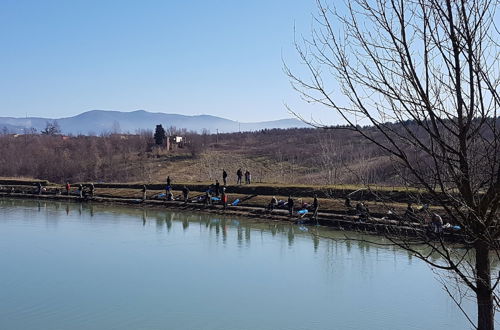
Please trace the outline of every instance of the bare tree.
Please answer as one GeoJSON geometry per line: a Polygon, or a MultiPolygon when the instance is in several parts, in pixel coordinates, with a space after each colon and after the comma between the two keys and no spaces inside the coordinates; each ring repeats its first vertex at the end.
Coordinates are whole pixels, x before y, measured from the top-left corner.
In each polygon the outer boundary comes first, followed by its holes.
{"type": "Polygon", "coordinates": [[[121,127],[119,121],[115,120],[114,120],[111,127],[111,134],[120,134],[121,132],[121,127]]]}
{"type": "Polygon", "coordinates": [[[461,227],[468,243],[465,249],[452,249],[438,237],[431,237],[424,233],[415,241],[399,237],[395,242],[432,266],[455,275],[475,295],[477,303],[477,330],[494,329],[494,312],[498,304],[496,295],[499,277],[492,274],[492,253],[497,253],[500,231],[499,220],[500,186],[500,119],[497,113],[500,102],[499,31],[495,24],[497,1],[493,0],[355,0],[345,3],[345,9],[330,7],[322,0],[317,0],[318,11],[311,36],[295,42],[300,59],[308,70],[308,75],[296,74],[284,66],[294,88],[308,101],[319,103],[336,111],[347,122],[347,128],[355,131],[393,159],[395,168],[408,186],[422,188],[448,219],[461,227]],[[414,247],[417,242],[430,246],[428,254],[414,247]],[[370,125],[373,129],[362,129],[359,125],[370,125]]]}
{"type": "Polygon", "coordinates": [[[47,135],[57,135],[61,134],[61,130],[59,125],[57,121],[55,120],[51,122],[49,121],[46,122],[46,126],[41,132],[42,134],[47,135]]]}

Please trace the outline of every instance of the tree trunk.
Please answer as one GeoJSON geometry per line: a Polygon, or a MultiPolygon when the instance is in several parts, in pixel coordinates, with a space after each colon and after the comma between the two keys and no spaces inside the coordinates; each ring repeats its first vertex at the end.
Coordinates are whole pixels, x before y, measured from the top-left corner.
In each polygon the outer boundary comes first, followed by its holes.
{"type": "Polygon", "coordinates": [[[476,280],[477,288],[477,293],[476,291],[478,313],[477,330],[494,330],[494,317],[493,298],[491,284],[490,262],[489,249],[486,243],[480,240],[476,245],[475,249],[476,251],[476,268],[477,276],[476,280]]]}

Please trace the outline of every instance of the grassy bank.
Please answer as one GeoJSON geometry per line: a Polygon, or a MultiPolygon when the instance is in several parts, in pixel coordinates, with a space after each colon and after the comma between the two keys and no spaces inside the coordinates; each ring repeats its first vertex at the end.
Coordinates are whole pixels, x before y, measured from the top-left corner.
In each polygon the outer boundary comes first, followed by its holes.
{"type": "MultiPolygon", "coordinates": [[[[315,185],[257,184],[247,185],[229,185],[226,191],[228,195],[229,202],[239,199],[242,207],[266,208],[273,195],[279,200],[286,201],[289,195],[296,201],[296,208],[303,203],[311,204],[314,195],[318,196],[320,204],[320,211],[337,214],[346,214],[353,213],[352,208],[345,207],[345,200],[348,195],[354,205],[359,202],[364,202],[368,207],[373,215],[379,217],[384,217],[389,210],[397,214],[403,214],[409,201],[414,202],[417,196],[423,204],[427,202],[425,195],[414,189],[406,189],[402,187],[367,187],[351,185],[331,185],[319,186],[315,185]]],[[[7,192],[12,191],[20,193],[36,193],[36,183],[40,182],[45,188],[44,194],[56,195],[65,192],[65,186],[46,181],[23,179],[2,178],[0,181],[1,191],[7,192]]],[[[94,183],[95,195],[110,198],[118,198],[141,199],[143,183],[136,182],[134,183],[94,183]]],[[[180,200],[182,187],[186,186],[190,191],[190,197],[196,197],[204,194],[210,184],[209,182],[197,183],[182,182],[172,184],[173,195],[180,200]]],[[[148,199],[159,199],[160,194],[164,193],[165,184],[159,182],[146,184],[148,199]]],[[[79,183],[72,183],[71,194],[78,195],[77,188],[79,183]]],[[[83,187],[87,187],[90,183],[82,182],[83,187]]]]}

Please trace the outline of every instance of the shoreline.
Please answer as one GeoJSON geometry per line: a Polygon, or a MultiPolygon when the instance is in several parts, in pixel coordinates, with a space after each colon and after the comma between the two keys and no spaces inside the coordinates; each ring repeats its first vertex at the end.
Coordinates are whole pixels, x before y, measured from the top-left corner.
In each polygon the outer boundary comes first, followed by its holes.
{"type": "MultiPolygon", "coordinates": [[[[426,226],[418,223],[402,224],[395,220],[372,217],[365,221],[360,221],[358,216],[352,215],[335,213],[334,210],[324,210],[330,212],[324,212],[320,209],[316,219],[302,218],[295,216],[289,217],[288,210],[276,209],[271,212],[262,207],[248,206],[238,206],[228,205],[225,211],[220,204],[207,206],[201,203],[178,201],[169,201],[158,199],[148,199],[144,201],[138,198],[110,196],[104,196],[97,194],[93,197],[82,198],[74,195],[64,195],[47,193],[43,194],[25,193],[0,191],[0,198],[32,199],[41,200],[67,201],[81,203],[115,204],[132,206],[161,208],[187,212],[191,211],[223,215],[232,215],[261,220],[295,224],[305,226],[312,226],[319,225],[341,231],[349,231],[360,232],[373,235],[415,237],[421,236],[426,230],[426,226]]],[[[446,241],[464,243],[464,236],[456,232],[444,232],[442,236],[446,241]]]]}

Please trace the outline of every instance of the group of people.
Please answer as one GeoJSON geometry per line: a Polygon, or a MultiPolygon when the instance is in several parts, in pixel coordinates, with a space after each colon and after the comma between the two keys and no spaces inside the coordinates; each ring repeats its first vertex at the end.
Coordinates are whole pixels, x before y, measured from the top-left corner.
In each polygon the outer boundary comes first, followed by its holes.
{"type": "MultiPolygon", "coordinates": [[[[78,184],[77,188],[77,192],[79,197],[82,198],[94,197],[95,185],[92,183],[86,185],[78,184]]],[[[67,194],[69,195],[70,185],[69,187],[69,182],[67,182],[66,187],[67,194]]]]}
{"type": "MultiPolygon", "coordinates": [[[[403,219],[409,222],[417,222],[424,223],[428,225],[428,230],[435,234],[441,234],[444,228],[448,228],[452,227],[450,223],[445,223],[440,215],[435,212],[431,212],[429,217],[423,217],[418,214],[424,212],[428,214],[429,206],[428,204],[424,204],[423,206],[418,209],[414,208],[412,203],[408,203],[407,208],[404,214],[403,219]]],[[[459,229],[458,225],[453,229],[459,229]]]]}
{"type": "MultiPolygon", "coordinates": [[[[290,217],[294,215],[294,211],[299,217],[303,217],[310,212],[312,212],[311,219],[317,219],[319,207],[319,203],[316,193],[313,197],[313,204],[302,203],[297,207],[296,201],[290,195],[286,201],[278,200],[274,195],[266,208],[269,212],[273,212],[277,208],[287,209],[290,217]]],[[[411,202],[408,205],[403,216],[397,218],[403,221],[427,223],[431,232],[436,233],[441,233],[446,226],[452,226],[444,223],[442,217],[436,213],[431,213],[430,220],[425,221],[418,213],[428,210],[429,206],[425,204],[416,211],[411,202]]],[[[228,196],[226,192],[228,173],[223,169],[222,175],[223,185],[217,180],[207,188],[204,194],[197,197],[198,201],[202,202],[207,206],[216,203],[221,204],[225,210],[228,203],[228,196]]],[[[356,213],[361,221],[369,219],[370,215],[369,208],[362,202],[358,202],[354,208],[348,195],[345,200],[345,206],[356,213]]],[[[94,197],[95,188],[93,183],[84,185],[80,184],[77,185],[77,196],[83,198],[94,197]]],[[[168,175],[166,182],[164,198],[168,201],[175,200],[172,189],[172,180],[168,175]]],[[[241,184],[244,175],[246,184],[251,184],[251,173],[247,170],[244,174],[241,169],[236,172],[237,178],[237,183],[241,184]]],[[[186,204],[189,200],[190,189],[185,185],[181,189],[182,195],[182,199],[186,204]]],[[[36,193],[41,195],[44,190],[41,182],[36,182],[36,193]]],[[[71,194],[71,185],[68,180],[65,185],[65,191],[68,196],[71,194]]],[[[145,184],[142,187],[142,199],[147,200],[147,188],[145,184]]],[[[238,200],[234,200],[233,205],[237,205],[238,200]]]]}
{"type": "MultiPolygon", "coordinates": [[[[251,178],[251,174],[247,169],[244,174],[241,168],[239,168],[236,173],[237,179],[237,184],[240,185],[242,184],[243,174],[244,176],[245,184],[251,184],[252,176],[251,178]]],[[[224,185],[227,185],[227,173],[224,168],[223,171],[223,177],[224,185]]]]}
{"type": "MultiPolygon", "coordinates": [[[[227,205],[227,200],[226,187],[225,185],[221,187],[220,182],[216,179],[215,184],[210,185],[203,196],[198,196],[198,200],[203,202],[206,205],[212,205],[214,201],[220,201],[222,204],[225,210],[227,205]]],[[[176,200],[172,192],[172,182],[170,176],[168,176],[166,181],[165,192],[165,200],[169,201],[176,200]]],[[[181,189],[182,195],[182,199],[186,204],[189,200],[190,189],[185,185],[181,189]]],[[[143,187],[143,200],[147,199],[146,198],[146,186],[143,187]]]]}
{"type": "MultiPolygon", "coordinates": [[[[284,208],[288,209],[289,215],[290,217],[294,215],[295,205],[294,199],[290,195],[287,200],[288,201],[278,200],[274,195],[267,207],[268,212],[273,212],[274,209],[279,208],[284,208]]],[[[313,212],[312,218],[317,220],[317,215],[319,207],[319,202],[316,194],[313,195],[313,201],[311,205],[305,202],[300,204],[300,206],[297,210],[297,215],[300,217],[304,217],[309,211],[313,212]]]]}
{"type": "MultiPolygon", "coordinates": [[[[218,179],[215,182],[215,184],[211,184],[205,192],[205,194],[202,198],[206,204],[212,204],[212,201],[217,200],[222,202],[225,209],[227,202],[226,188],[228,184],[227,179],[228,175],[225,169],[222,169],[222,176],[223,183],[222,187],[218,179]]],[[[165,195],[165,200],[175,200],[172,191],[171,179],[169,175],[166,180],[165,195]]],[[[189,189],[185,186],[183,186],[182,190],[183,199],[186,203],[189,199],[189,189]]],[[[245,183],[250,185],[251,181],[251,174],[247,169],[244,174],[245,178],[245,183]]],[[[243,175],[241,168],[236,172],[237,178],[237,184],[241,184],[243,175]]]]}
{"type": "MultiPolygon", "coordinates": [[[[168,176],[166,180],[165,193],[165,200],[170,201],[175,200],[175,198],[172,191],[172,182],[170,176],[168,176]]],[[[187,202],[189,194],[189,189],[185,186],[183,186],[182,191],[184,201],[187,202]]],[[[146,195],[144,195],[144,200],[146,197],[146,195]]],[[[143,189],[147,188],[145,187],[145,185],[143,189]]]]}
{"type": "Polygon", "coordinates": [[[349,210],[354,210],[360,221],[365,221],[369,219],[370,215],[370,213],[367,205],[363,202],[359,202],[353,207],[351,203],[351,200],[349,196],[347,196],[344,203],[345,207],[349,210]]]}
{"type": "MultiPolygon", "coordinates": [[[[81,198],[95,197],[94,196],[95,187],[93,183],[86,184],[84,185],[80,183],[76,186],[77,188],[77,196],[81,198]]],[[[47,190],[43,187],[41,182],[38,182],[35,184],[37,188],[35,192],[39,195],[40,195],[47,190]]],[[[66,181],[65,188],[65,192],[68,197],[71,193],[71,185],[69,181],[66,181]]],[[[60,189],[57,189],[56,194],[60,194],[62,193],[60,189]]]]}
{"type": "MultiPolygon", "coordinates": [[[[441,216],[435,212],[429,212],[429,204],[423,204],[419,209],[415,209],[412,203],[408,203],[405,211],[402,216],[398,215],[390,209],[388,213],[389,219],[398,220],[400,225],[404,222],[413,223],[420,223],[426,225],[428,230],[432,233],[439,234],[443,232],[443,229],[450,228],[455,230],[459,230],[460,226],[453,226],[450,224],[445,222],[441,216]]],[[[360,221],[364,221],[368,220],[370,216],[370,212],[367,206],[363,202],[359,202],[353,207],[349,195],[345,200],[344,204],[349,210],[354,212],[358,216],[360,221]]]]}
{"type": "MultiPolygon", "coordinates": [[[[313,204],[303,203],[295,210],[296,204],[291,195],[286,201],[278,200],[274,195],[266,208],[270,212],[277,208],[288,209],[289,216],[293,216],[295,211],[299,217],[303,217],[310,212],[312,212],[311,219],[317,219],[317,215],[319,207],[319,203],[316,193],[313,197],[313,204]]],[[[425,204],[416,211],[412,203],[408,203],[407,207],[404,214],[399,220],[411,222],[426,222],[433,233],[441,233],[445,227],[451,224],[444,224],[442,217],[436,213],[431,213],[430,220],[425,221],[425,219],[419,216],[418,213],[428,210],[429,206],[425,204]]],[[[225,210],[228,202],[228,196],[226,192],[228,173],[223,169],[222,175],[223,185],[217,180],[207,188],[204,195],[198,196],[198,200],[203,202],[206,205],[211,205],[215,202],[221,204],[225,210]]],[[[354,208],[348,195],[345,200],[345,206],[350,210],[355,211],[361,221],[366,220],[371,216],[368,207],[362,202],[358,202],[354,208]]],[[[94,197],[95,188],[93,183],[85,185],[77,184],[77,196],[83,198],[94,197]]],[[[170,201],[175,200],[172,190],[172,181],[169,175],[166,180],[165,193],[165,200],[170,201]]],[[[245,177],[245,184],[251,184],[251,173],[247,170],[244,174],[239,168],[237,173],[237,183],[241,185],[243,173],[245,177]]],[[[190,189],[184,185],[181,190],[182,194],[182,199],[186,204],[189,200],[190,189]]],[[[36,182],[36,193],[41,195],[44,190],[41,182],[36,182]]],[[[71,194],[71,185],[68,180],[65,185],[65,191],[68,196],[71,194]]],[[[147,188],[145,184],[142,187],[142,199],[147,200],[147,188]]]]}
{"type": "MultiPolygon", "coordinates": [[[[297,208],[297,202],[290,195],[286,201],[277,199],[274,195],[269,202],[265,209],[271,213],[276,209],[287,209],[290,217],[296,215],[301,218],[307,214],[312,213],[311,219],[317,220],[319,205],[319,201],[315,193],[311,204],[301,201],[297,208]]],[[[208,206],[217,203],[221,204],[225,210],[228,202],[228,196],[226,192],[227,174],[223,169],[223,187],[218,180],[207,188],[204,195],[198,196],[198,201],[203,203],[208,206]]],[[[350,197],[346,197],[344,205],[350,210],[354,211],[361,221],[365,221],[369,219],[370,213],[368,206],[363,202],[359,202],[353,207],[350,197]]],[[[428,210],[429,206],[425,204],[417,210],[414,209],[410,202],[402,218],[407,221],[421,222],[420,218],[417,213],[428,210]]],[[[434,233],[441,233],[448,224],[444,224],[441,216],[436,213],[432,213],[428,223],[430,231],[434,233]]],[[[170,177],[167,177],[165,200],[174,200],[172,192],[171,181],[170,177]]],[[[188,203],[190,190],[184,185],[182,188],[183,201],[188,203]]],[[[245,182],[250,184],[250,174],[245,173],[245,182]]],[[[239,180],[242,173],[239,169],[237,174],[239,180]]],[[[145,185],[143,189],[145,195],[145,185]]]]}
{"type": "MultiPolygon", "coordinates": [[[[223,185],[217,179],[214,184],[210,184],[203,194],[196,197],[196,202],[201,202],[208,206],[217,203],[222,205],[224,210],[225,210],[228,204],[228,196],[226,192],[227,182],[227,172],[223,169],[222,175],[223,185]]],[[[271,212],[276,208],[283,208],[288,209],[290,217],[294,215],[294,211],[295,203],[293,198],[289,196],[287,201],[278,201],[275,196],[273,196],[270,203],[265,208],[271,212]]],[[[319,203],[316,193],[310,206],[308,203],[302,203],[296,212],[301,218],[310,210],[313,214],[313,218],[317,217],[319,207],[319,203]]],[[[172,191],[172,181],[169,175],[166,180],[165,192],[164,196],[165,200],[170,201],[175,200],[172,191]]],[[[185,184],[181,189],[182,193],[182,199],[186,204],[189,200],[189,196],[190,190],[185,184]]],[[[245,184],[251,184],[251,175],[248,170],[244,173],[245,177],[245,184]]],[[[243,175],[243,173],[240,168],[237,172],[237,183],[240,183],[243,175]]],[[[144,185],[142,190],[143,194],[143,200],[146,200],[146,186],[144,185]]],[[[232,204],[237,205],[240,199],[236,199],[232,204]]]]}

